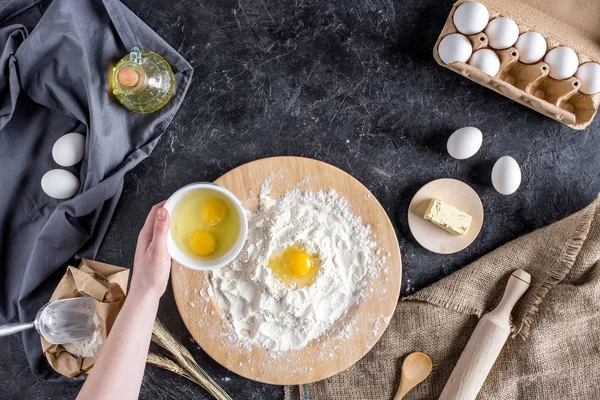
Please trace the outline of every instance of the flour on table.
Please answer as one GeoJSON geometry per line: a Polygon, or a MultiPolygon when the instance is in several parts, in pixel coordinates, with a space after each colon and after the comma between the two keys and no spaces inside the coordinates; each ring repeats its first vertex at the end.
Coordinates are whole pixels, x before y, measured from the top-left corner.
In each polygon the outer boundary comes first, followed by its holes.
{"type": "MultiPolygon", "coordinates": [[[[238,340],[247,345],[253,344],[264,347],[275,352],[300,349],[312,340],[322,335],[363,298],[368,276],[375,274],[382,262],[375,252],[376,244],[372,241],[370,228],[351,212],[348,202],[334,191],[303,192],[294,188],[278,198],[270,197],[268,181],[261,188],[258,211],[248,216],[248,236],[245,246],[236,260],[222,268],[213,272],[210,279],[213,293],[221,310],[231,323],[238,340]],[[273,251],[280,250],[296,244],[305,248],[309,253],[318,254],[321,262],[317,276],[313,284],[306,287],[288,287],[274,277],[268,265],[268,261],[273,251]]],[[[349,330],[341,335],[351,335],[349,330]]]]}

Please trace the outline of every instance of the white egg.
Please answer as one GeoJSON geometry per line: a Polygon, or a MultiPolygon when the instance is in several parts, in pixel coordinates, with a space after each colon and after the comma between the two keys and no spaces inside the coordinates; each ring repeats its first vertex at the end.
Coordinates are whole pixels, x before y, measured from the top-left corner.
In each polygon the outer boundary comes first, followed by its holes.
{"type": "Polygon", "coordinates": [[[589,94],[595,94],[600,92],[600,65],[596,63],[585,63],[579,67],[575,75],[575,77],[581,81],[581,86],[579,89],[582,93],[589,94]]]}
{"type": "Polygon", "coordinates": [[[449,138],[447,142],[447,152],[454,158],[460,160],[472,157],[481,147],[483,139],[482,132],[478,129],[474,127],[464,127],[455,131],[449,138]]]}
{"type": "Polygon", "coordinates": [[[485,73],[491,76],[495,76],[498,72],[500,68],[500,62],[499,58],[495,52],[491,50],[487,49],[481,49],[473,53],[469,61],[469,64],[481,70],[485,73]]]}
{"type": "Polygon", "coordinates": [[[549,66],[549,76],[554,79],[559,80],[567,79],[573,76],[577,70],[579,65],[579,61],[575,51],[567,47],[562,46],[551,49],[545,56],[544,60],[549,66]]]}
{"type": "Polygon", "coordinates": [[[79,181],[75,175],[66,170],[58,169],[53,169],[44,174],[41,180],[41,186],[44,192],[49,196],[58,199],[66,199],[71,197],[76,194],[79,188],[79,181]]]}
{"type": "Polygon", "coordinates": [[[512,19],[505,17],[501,17],[491,20],[485,29],[485,34],[487,35],[489,47],[496,49],[506,49],[514,45],[518,38],[519,34],[519,29],[516,23],[512,19]]]}
{"type": "Polygon", "coordinates": [[[443,38],[440,42],[438,48],[438,52],[441,59],[445,64],[449,64],[460,61],[466,63],[471,56],[472,52],[472,46],[468,38],[461,34],[454,33],[443,38]]]}
{"type": "Polygon", "coordinates": [[[530,31],[523,34],[519,37],[514,47],[519,51],[519,61],[526,64],[536,63],[542,59],[546,53],[547,49],[547,43],[544,37],[539,33],[530,31]]]}
{"type": "Polygon", "coordinates": [[[453,21],[455,26],[459,32],[465,35],[472,35],[483,31],[489,20],[489,13],[486,7],[481,3],[472,1],[460,5],[456,10],[453,17],[453,21]]]}
{"type": "Polygon", "coordinates": [[[56,141],[52,149],[52,155],[56,163],[66,167],[75,165],[83,159],[85,148],[85,137],[79,133],[73,132],[64,135],[56,141]]]}
{"type": "Polygon", "coordinates": [[[509,195],[514,193],[519,188],[521,181],[521,170],[516,160],[509,156],[504,156],[497,160],[493,167],[491,177],[492,183],[495,189],[500,193],[504,195],[509,195]]]}

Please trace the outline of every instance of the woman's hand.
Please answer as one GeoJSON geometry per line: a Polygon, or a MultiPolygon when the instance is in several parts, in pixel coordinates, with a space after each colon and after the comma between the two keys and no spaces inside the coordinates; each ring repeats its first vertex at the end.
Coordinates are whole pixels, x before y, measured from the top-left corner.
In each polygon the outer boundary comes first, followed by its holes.
{"type": "Polygon", "coordinates": [[[137,245],[134,262],[130,294],[149,295],[159,298],[165,292],[170,272],[171,260],[167,248],[167,235],[170,224],[170,220],[168,212],[163,206],[165,202],[163,201],[152,208],[139,235],[137,245]]]}
{"type": "Polygon", "coordinates": [[[169,215],[162,202],[152,208],[139,235],[135,256],[131,286],[125,302],[99,354],[93,369],[78,396],[78,400],[112,400],[117,398],[123,400],[133,400],[138,398],[150,343],[153,326],[156,317],[159,301],[166,288],[169,276],[171,260],[167,250],[166,238],[169,227],[169,215]]]}

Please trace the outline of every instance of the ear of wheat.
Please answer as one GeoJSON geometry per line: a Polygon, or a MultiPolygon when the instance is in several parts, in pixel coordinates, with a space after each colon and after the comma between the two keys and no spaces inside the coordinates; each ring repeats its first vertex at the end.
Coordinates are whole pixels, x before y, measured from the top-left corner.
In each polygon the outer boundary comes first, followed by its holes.
{"type": "Polygon", "coordinates": [[[178,374],[201,386],[217,400],[233,400],[195,361],[191,354],[166,328],[157,318],[154,326],[152,336],[152,341],[167,351],[173,357],[175,361],[163,356],[152,353],[148,354],[147,362],[153,365],[170,371],[178,374]]]}
{"type": "Polygon", "coordinates": [[[147,363],[152,365],[169,371],[184,377],[192,382],[197,383],[193,377],[189,375],[186,371],[175,362],[168,358],[158,354],[150,352],[147,356],[147,363]]]}

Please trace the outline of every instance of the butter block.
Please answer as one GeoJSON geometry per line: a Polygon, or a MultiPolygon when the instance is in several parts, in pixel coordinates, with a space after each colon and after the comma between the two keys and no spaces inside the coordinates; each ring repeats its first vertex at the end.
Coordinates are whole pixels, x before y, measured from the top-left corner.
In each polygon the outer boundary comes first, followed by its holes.
{"type": "Polygon", "coordinates": [[[424,219],[429,221],[441,228],[454,235],[463,235],[467,233],[473,218],[468,214],[449,204],[437,199],[432,199],[423,217],[424,219]]]}

